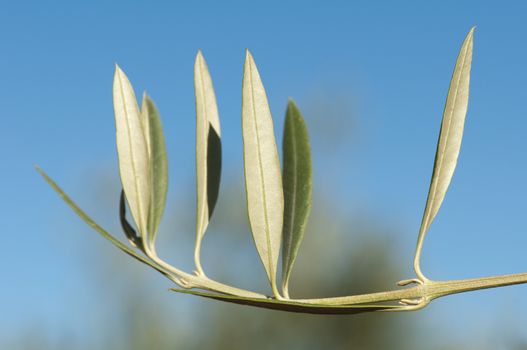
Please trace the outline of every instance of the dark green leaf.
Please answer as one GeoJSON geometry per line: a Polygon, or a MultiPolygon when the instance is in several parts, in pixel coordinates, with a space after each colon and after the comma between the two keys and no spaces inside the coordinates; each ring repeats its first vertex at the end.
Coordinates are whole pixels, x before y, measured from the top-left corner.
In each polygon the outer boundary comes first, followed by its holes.
{"type": "Polygon", "coordinates": [[[282,286],[285,297],[289,297],[288,287],[291,271],[304,235],[306,225],[311,208],[312,198],[312,170],[309,137],[305,122],[296,104],[291,99],[287,107],[283,140],[283,172],[284,206],[283,244],[282,259],[282,286]]]}
{"type": "Polygon", "coordinates": [[[121,226],[126,236],[131,244],[145,253],[143,244],[142,239],[136,232],[130,223],[126,220],[126,199],[125,195],[124,190],[121,190],[119,209],[119,215],[121,226]]]}
{"type": "Polygon", "coordinates": [[[273,299],[251,298],[234,296],[215,293],[211,293],[199,291],[178,289],[170,289],[175,292],[194,295],[216,300],[238,304],[251,306],[268,309],[279,310],[289,312],[313,314],[353,314],[380,311],[395,311],[402,310],[403,306],[396,305],[368,304],[346,305],[328,305],[301,303],[300,302],[279,300],[273,299]]]}
{"type": "Polygon", "coordinates": [[[154,103],[149,96],[145,92],[143,99],[141,111],[143,122],[149,126],[145,128],[149,135],[147,138],[149,149],[149,156],[151,175],[151,197],[148,228],[148,235],[149,243],[153,246],[166,203],[166,198],[168,187],[168,166],[165,140],[162,126],[158,111],[154,103]]]}

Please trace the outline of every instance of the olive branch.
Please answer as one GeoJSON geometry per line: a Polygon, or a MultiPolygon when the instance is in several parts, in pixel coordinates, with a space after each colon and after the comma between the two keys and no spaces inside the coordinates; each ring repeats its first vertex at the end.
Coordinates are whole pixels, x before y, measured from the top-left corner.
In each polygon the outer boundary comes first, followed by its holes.
{"type": "Polygon", "coordinates": [[[242,120],[245,181],[249,221],[255,244],[271,286],[272,296],[227,285],[209,278],[205,273],[201,263],[201,245],[218,198],[221,167],[221,134],[217,103],[210,74],[201,50],[197,54],[194,70],[196,106],[196,166],[197,188],[196,240],[194,256],[196,269],[193,273],[185,272],[165,262],[156,252],[156,234],[164,211],[168,186],[168,169],[164,135],[158,111],[150,97],[145,93],[139,108],[132,85],[123,71],[116,65],[113,87],[113,94],[120,176],[123,188],[118,206],[121,225],[129,244],[125,244],[105,230],[76,205],[68,195],[45,173],[37,166],[40,174],[71,208],[79,216],[96,231],[124,252],[161,273],[177,285],[173,291],[234,303],[284,311],[320,314],[348,314],[377,311],[409,311],[421,309],[437,298],[458,293],[517,284],[527,283],[527,273],[448,281],[437,281],[427,278],[421,270],[420,259],[425,236],[440,208],[454,173],[460,149],[468,103],[474,28],[471,28],[462,45],[454,69],[445,105],[430,187],[417,242],[414,261],[415,278],[398,282],[399,289],[373,293],[329,298],[297,299],[290,297],[289,284],[292,269],[303,238],[311,207],[312,195],[312,169],[309,139],[306,125],[299,109],[293,101],[289,100],[286,113],[283,143],[282,170],[274,134],[274,126],[264,86],[251,53],[247,49],[244,69],[242,93],[242,120]],[[278,283],[277,274],[280,252],[282,257],[281,285],[278,283]],[[127,220],[127,205],[133,219],[134,226],[127,220]]]}

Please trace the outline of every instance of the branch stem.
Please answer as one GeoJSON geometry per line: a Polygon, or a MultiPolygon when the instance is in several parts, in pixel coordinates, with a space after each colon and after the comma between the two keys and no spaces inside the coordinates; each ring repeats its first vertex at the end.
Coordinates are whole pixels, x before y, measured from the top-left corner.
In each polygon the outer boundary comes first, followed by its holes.
{"type": "Polygon", "coordinates": [[[192,275],[176,268],[159,258],[154,250],[152,255],[148,256],[157,264],[170,274],[165,275],[171,280],[175,281],[173,277],[176,276],[178,280],[184,282],[183,284],[176,282],[179,285],[188,289],[195,288],[217,292],[240,297],[253,298],[262,298],[267,299],[266,295],[230,286],[216,281],[209,278],[205,274],[192,275]]]}
{"type": "Polygon", "coordinates": [[[295,299],[294,301],[311,304],[336,305],[349,305],[367,303],[377,303],[395,301],[399,301],[403,299],[420,300],[427,303],[434,299],[448,295],[484,289],[501,287],[511,285],[527,283],[527,273],[520,273],[518,274],[513,274],[489,277],[457,280],[445,281],[438,281],[426,280],[423,284],[419,284],[413,287],[403,289],[349,296],[327,298],[309,299],[295,299]]]}

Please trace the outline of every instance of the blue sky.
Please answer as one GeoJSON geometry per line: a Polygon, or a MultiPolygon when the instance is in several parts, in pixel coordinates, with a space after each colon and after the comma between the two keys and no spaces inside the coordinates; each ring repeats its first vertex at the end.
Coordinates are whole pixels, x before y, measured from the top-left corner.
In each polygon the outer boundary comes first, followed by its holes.
{"type": "MultiPolygon", "coordinates": [[[[0,131],[0,153],[2,160],[0,209],[4,247],[0,260],[2,307],[13,319],[0,318],[0,334],[17,330],[37,318],[59,328],[69,319],[63,308],[76,305],[71,293],[82,288],[95,293],[79,275],[79,267],[60,233],[76,220],[35,173],[33,165],[38,163],[80,202],[95,190],[102,171],[116,169],[111,84],[115,62],[123,68],[139,93],[146,89],[158,104],[166,130],[170,157],[171,193],[177,193],[193,181],[194,108],[192,70],[195,53],[201,47],[209,65],[218,97],[224,142],[225,176],[242,176],[240,116],[242,71],[245,47],[253,53],[267,90],[276,125],[281,127],[287,98],[292,97],[307,110],[321,94],[330,105],[332,97],[346,107],[335,143],[316,141],[317,128],[312,129],[315,158],[315,184],[332,194],[335,201],[350,210],[372,212],[402,234],[397,240],[410,265],[419,222],[426,197],[444,99],[458,49],[467,31],[476,24],[470,105],[459,167],[442,209],[425,242],[423,268],[433,278],[451,279],[527,271],[524,248],[527,243],[525,219],[527,126],[527,52],[525,18],[527,3],[520,1],[442,1],[434,2],[346,1],[182,2],[98,1],[84,2],[36,2],[5,2],[0,13],[0,108],[3,122],[0,131]]],[[[487,296],[453,298],[428,311],[444,317],[462,306],[472,310],[496,310],[517,303],[516,317],[526,313],[525,287],[514,287],[507,291],[489,291],[487,296]]],[[[307,125],[325,125],[324,116],[306,113],[307,125]]],[[[82,206],[93,209],[98,205],[89,202],[82,206]]]]}

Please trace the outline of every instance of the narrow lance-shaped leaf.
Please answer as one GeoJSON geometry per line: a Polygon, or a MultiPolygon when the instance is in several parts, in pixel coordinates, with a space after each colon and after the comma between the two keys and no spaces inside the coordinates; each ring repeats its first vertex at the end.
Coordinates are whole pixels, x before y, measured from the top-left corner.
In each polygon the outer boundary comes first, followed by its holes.
{"type": "Polygon", "coordinates": [[[420,257],[424,238],[442,203],[452,178],[458,159],[463,134],[465,118],[468,106],[470,75],[473,46],[473,36],[474,28],[472,28],[464,40],[457,59],[446,101],[436,153],[434,166],[431,183],[419,233],[414,264],[415,269],[418,277],[424,278],[420,268],[420,257]]]}
{"type": "Polygon", "coordinates": [[[165,275],[170,276],[166,271],[155,263],[142,256],[124,244],[119,240],[105,230],[99,225],[79,207],[45,172],[37,166],[36,169],[44,179],[61,198],[83,221],[96,231],[103,237],[108,240],[118,248],[139,261],[155,269],[165,275]]]}
{"type": "Polygon", "coordinates": [[[242,120],[244,151],[244,165],[249,219],[255,244],[268,276],[275,296],[280,297],[276,284],[276,271],[281,242],[281,237],[283,222],[283,192],[279,158],[275,139],[273,123],[266,94],[259,74],[252,56],[247,49],[244,70],[242,97],[242,120]]]}
{"type": "Polygon", "coordinates": [[[198,273],[203,273],[200,258],[201,243],[207,228],[215,206],[218,197],[221,169],[221,151],[220,124],[216,99],[211,77],[205,60],[201,52],[202,51],[198,51],[194,68],[195,95],[196,101],[196,151],[197,199],[196,232],[195,262],[198,273]]]}
{"type": "Polygon", "coordinates": [[[148,225],[148,240],[150,245],[153,246],[161,219],[165,208],[168,185],[168,166],[165,139],[161,122],[157,108],[151,98],[145,93],[143,96],[143,100],[141,108],[141,119],[143,123],[149,152],[151,189],[151,198],[148,225]]]}
{"type": "Polygon", "coordinates": [[[148,220],[151,197],[150,170],[148,148],[139,110],[133,88],[123,71],[116,65],[113,87],[113,93],[116,129],[116,139],[119,162],[120,175],[124,191],[130,207],[131,212],[143,239],[144,242],[148,233],[148,220]]]}
{"type": "Polygon", "coordinates": [[[312,197],[312,170],[309,138],[305,122],[296,104],[290,99],[287,108],[283,140],[283,173],[284,207],[283,243],[282,258],[282,288],[285,296],[289,297],[288,287],[291,271],[303,238],[308,217],[311,209],[312,197]]]}
{"type": "Polygon", "coordinates": [[[305,303],[293,300],[281,300],[245,297],[242,297],[202,291],[196,291],[185,289],[173,289],[171,291],[179,293],[194,295],[216,300],[243,305],[282,311],[291,312],[311,314],[356,314],[369,312],[392,311],[403,311],[405,307],[401,305],[375,304],[330,305],[324,304],[305,303]]]}

